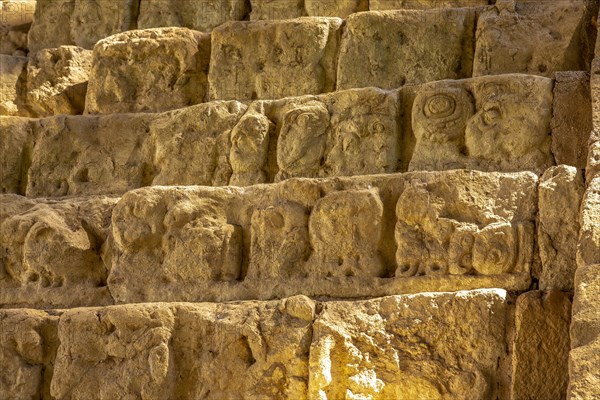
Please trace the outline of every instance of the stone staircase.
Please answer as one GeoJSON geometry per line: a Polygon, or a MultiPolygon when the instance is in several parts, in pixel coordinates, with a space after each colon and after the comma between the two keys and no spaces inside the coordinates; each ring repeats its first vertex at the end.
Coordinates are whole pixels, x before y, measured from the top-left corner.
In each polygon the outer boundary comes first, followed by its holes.
{"type": "Polygon", "coordinates": [[[600,45],[596,41],[598,0],[15,0],[1,2],[0,112],[0,399],[408,399],[600,399],[600,80],[600,45]]]}

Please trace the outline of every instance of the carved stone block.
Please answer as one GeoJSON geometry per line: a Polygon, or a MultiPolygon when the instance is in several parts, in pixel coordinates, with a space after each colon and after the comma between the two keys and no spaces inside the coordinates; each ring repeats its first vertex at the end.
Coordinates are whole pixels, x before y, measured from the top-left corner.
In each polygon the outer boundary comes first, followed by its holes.
{"type": "Polygon", "coordinates": [[[506,327],[505,317],[509,309],[506,292],[499,290],[481,290],[481,291],[403,296],[395,296],[355,302],[327,302],[315,320],[310,355],[309,398],[329,399],[352,398],[390,399],[485,398],[496,398],[501,384],[490,377],[499,377],[499,365],[506,351],[505,335],[506,327]]]}
{"type": "Polygon", "coordinates": [[[369,0],[369,8],[373,11],[405,9],[420,9],[443,8],[475,7],[476,7],[489,5],[489,0],[369,0]]]}
{"type": "Polygon", "coordinates": [[[16,57],[0,54],[0,71],[3,71],[0,75],[0,116],[27,116],[27,112],[23,109],[22,98],[24,89],[27,64],[28,60],[26,57],[16,57]]]}
{"type": "Polygon", "coordinates": [[[250,14],[250,21],[267,20],[276,20],[291,19],[305,16],[307,15],[304,7],[305,0],[250,0],[252,12],[250,14]]]}
{"type": "Polygon", "coordinates": [[[34,53],[45,48],[53,48],[65,45],[74,45],[75,43],[71,35],[71,21],[75,5],[75,0],[37,0],[33,22],[28,34],[28,47],[30,52],[34,53]]]}
{"type": "Polygon", "coordinates": [[[586,14],[586,2],[581,0],[550,2],[539,2],[523,0],[497,2],[496,6],[488,9],[482,13],[478,20],[476,38],[475,60],[473,66],[473,76],[512,73],[524,73],[551,77],[557,71],[585,70],[582,40],[584,32],[582,28],[586,14]]]}
{"type": "Polygon", "coordinates": [[[0,193],[11,193],[24,194],[25,190],[27,167],[25,160],[28,149],[33,127],[33,120],[27,118],[13,117],[0,117],[0,193]]]}
{"type": "Polygon", "coordinates": [[[552,116],[552,79],[530,76],[507,75],[499,77],[485,77],[453,82],[445,81],[430,83],[418,88],[412,111],[412,127],[416,142],[408,170],[439,170],[460,168],[477,169],[487,171],[509,171],[531,170],[539,174],[554,164],[551,149],[550,124],[552,116]]]}
{"type": "Polygon", "coordinates": [[[302,18],[293,20],[277,21],[231,22],[221,25],[212,32],[212,47],[210,60],[209,87],[209,98],[230,100],[270,99],[309,94],[317,94],[331,91],[335,88],[336,61],[342,20],[338,18],[302,18]]]}
{"type": "Polygon", "coordinates": [[[595,177],[589,184],[583,198],[581,207],[580,222],[581,227],[579,233],[579,241],[577,249],[577,264],[578,268],[593,264],[600,264],[600,177],[595,177]]]}
{"type": "Polygon", "coordinates": [[[107,257],[105,243],[108,233],[111,213],[117,199],[102,197],[56,201],[48,200],[31,200],[15,195],[1,195],[2,207],[0,211],[1,261],[0,278],[0,307],[21,306],[25,304],[29,306],[65,306],[69,307],[93,304],[102,305],[111,302],[106,286],[107,271],[110,261],[107,257]]]}
{"type": "Polygon", "coordinates": [[[249,12],[249,0],[204,0],[200,1],[180,0],[141,0],[140,5],[140,12],[138,20],[138,29],[143,29],[161,27],[184,27],[204,32],[209,31],[223,23],[230,21],[240,21],[246,19],[249,12]]]}
{"type": "Polygon", "coordinates": [[[435,80],[471,77],[472,53],[471,45],[475,16],[474,11],[467,8],[417,11],[413,10],[387,11],[375,11],[351,15],[347,20],[346,30],[343,36],[338,64],[337,90],[373,86],[382,88],[393,89],[409,83],[421,83],[435,80]]]}
{"type": "Polygon", "coordinates": [[[95,46],[86,100],[85,112],[90,114],[103,113],[136,112],[153,112],[179,108],[203,102],[206,94],[210,49],[210,35],[182,28],[156,28],[152,29],[130,31],[108,37],[102,40],[95,46]]]}

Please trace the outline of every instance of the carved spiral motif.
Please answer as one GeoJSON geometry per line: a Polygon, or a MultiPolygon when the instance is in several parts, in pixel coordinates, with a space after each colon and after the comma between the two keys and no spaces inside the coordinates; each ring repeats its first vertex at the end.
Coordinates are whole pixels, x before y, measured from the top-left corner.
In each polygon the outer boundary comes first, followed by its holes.
{"type": "Polygon", "coordinates": [[[439,119],[446,118],[454,114],[456,110],[456,100],[452,97],[446,94],[437,94],[427,99],[424,109],[424,113],[426,117],[434,119],[439,119]]]}

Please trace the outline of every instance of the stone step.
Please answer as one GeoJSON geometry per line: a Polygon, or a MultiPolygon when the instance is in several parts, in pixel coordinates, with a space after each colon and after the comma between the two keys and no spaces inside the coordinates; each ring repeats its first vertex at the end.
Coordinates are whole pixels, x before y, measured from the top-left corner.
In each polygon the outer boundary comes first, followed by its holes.
{"type": "Polygon", "coordinates": [[[302,295],[269,302],[211,303],[151,303],[65,310],[0,310],[0,392],[11,398],[42,398],[71,399],[82,398],[223,399],[228,398],[311,399],[370,398],[376,399],[417,398],[507,399],[532,394],[547,398],[561,398],[566,389],[570,302],[567,296],[559,292],[532,292],[515,299],[501,289],[395,296],[359,301],[314,301],[302,295]]]}
{"type": "MultiPolygon", "coordinates": [[[[211,34],[175,27],[128,31],[104,36],[107,20],[101,29],[88,24],[91,9],[125,17],[128,13],[119,9],[134,7],[132,0],[101,2],[52,0],[51,5],[41,2],[39,8],[71,8],[87,15],[88,20],[79,23],[82,30],[101,36],[93,55],[84,49],[93,46],[67,42],[35,49],[34,53],[46,48],[44,54],[32,54],[29,67],[24,58],[6,56],[1,59],[2,69],[11,72],[2,77],[5,106],[0,107],[0,114],[37,117],[58,114],[77,114],[83,111],[81,93],[89,82],[85,112],[92,113],[159,111],[187,106],[209,100],[239,100],[274,99],[372,86],[387,89],[445,79],[458,79],[491,74],[524,73],[552,77],[557,71],[588,70],[593,53],[593,33],[589,32],[592,8],[585,0],[546,3],[518,2],[515,10],[499,5],[481,9],[476,7],[364,12],[353,14],[344,21],[339,18],[304,17],[294,19],[270,21],[236,21],[223,24],[213,30],[211,34]],[[562,21],[558,28],[553,25],[556,20],[562,21]],[[60,45],[71,45],[64,49],[56,49],[60,45]]],[[[35,25],[30,36],[36,36],[36,29],[42,29],[42,38],[54,40],[58,37],[35,25]]],[[[50,29],[66,29],[54,21],[50,29]]],[[[197,7],[197,2],[182,1],[186,5],[197,7]]],[[[156,8],[171,3],[156,1],[156,8]]],[[[86,40],[86,33],[81,33],[77,37],[86,40]]],[[[156,11],[161,17],[170,14],[156,11]]]]}
{"type": "Polygon", "coordinates": [[[572,290],[575,261],[576,234],[579,230],[579,205],[583,191],[583,178],[575,168],[561,166],[549,170],[540,181],[533,173],[488,173],[462,170],[323,179],[292,179],[281,183],[246,187],[150,187],[129,192],[120,199],[100,196],[57,199],[29,199],[14,195],[0,195],[3,277],[0,281],[0,307],[68,307],[152,301],[220,301],[280,298],[296,294],[332,298],[357,298],[429,291],[447,291],[493,287],[519,291],[529,289],[533,277],[540,280],[540,287],[572,290]]]}
{"type": "Polygon", "coordinates": [[[355,89],[314,96],[303,96],[270,101],[215,101],[162,113],[117,114],[98,116],[60,116],[38,119],[0,117],[0,151],[3,165],[0,174],[0,191],[36,197],[103,194],[121,194],[129,190],[150,185],[246,185],[275,182],[292,177],[323,177],[361,175],[423,170],[469,169],[507,172],[529,170],[541,175],[548,167],[560,163],[585,168],[587,153],[584,145],[590,138],[591,117],[573,120],[573,110],[589,110],[589,85],[585,73],[564,74],[555,82],[547,78],[524,75],[488,76],[455,81],[448,80],[386,91],[374,88],[355,89]]]}

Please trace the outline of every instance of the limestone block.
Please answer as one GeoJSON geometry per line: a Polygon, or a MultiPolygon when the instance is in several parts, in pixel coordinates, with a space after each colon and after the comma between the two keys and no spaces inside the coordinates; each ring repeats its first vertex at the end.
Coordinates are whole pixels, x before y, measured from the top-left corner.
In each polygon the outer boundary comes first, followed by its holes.
{"type": "Polygon", "coordinates": [[[552,151],[556,160],[557,164],[564,164],[574,166],[580,169],[586,169],[588,143],[592,129],[592,114],[590,92],[589,74],[583,71],[571,72],[557,72],[555,76],[552,126],[552,151]]]}
{"type": "Polygon", "coordinates": [[[320,399],[431,399],[454,398],[473,399],[496,398],[500,389],[498,381],[492,378],[500,376],[498,364],[506,352],[505,334],[506,326],[505,318],[509,308],[505,290],[482,290],[469,292],[392,296],[379,299],[350,302],[333,301],[322,304],[322,310],[315,319],[310,355],[309,398],[320,399]]]}
{"type": "Polygon", "coordinates": [[[92,51],[73,46],[63,46],[57,48],[40,50],[30,58],[27,68],[27,92],[26,96],[27,106],[33,115],[40,117],[59,114],[83,114],[87,85],[92,58],[92,51]]]}
{"type": "Polygon", "coordinates": [[[65,45],[74,45],[75,43],[71,35],[71,21],[75,6],[76,0],[37,0],[33,22],[28,34],[28,47],[30,52],[34,53],[43,48],[53,48],[65,45]]]}
{"type": "Polygon", "coordinates": [[[485,6],[489,4],[489,0],[369,0],[369,8],[373,11],[405,9],[420,9],[443,8],[476,7],[481,6],[485,6]]]}
{"type": "Polygon", "coordinates": [[[313,17],[281,21],[229,22],[215,29],[212,33],[212,47],[210,60],[209,87],[209,98],[226,100],[269,99],[310,94],[316,94],[333,91],[335,82],[338,43],[341,30],[342,20],[338,18],[319,18],[313,17]]]}
{"type": "Polygon", "coordinates": [[[265,398],[298,399],[306,398],[308,375],[308,361],[315,304],[308,298],[301,296],[273,302],[225,304],[142,304],[69,310],[61,317],[58,328],[60,341],[51,388],[52,395],[58,399],[91,398],[170,398],[186,399],[265,398]]]}
{"type": "Polygon", "coordinates": [[[116,202],[115,198],[99,197],[59,200],[32,200],[15,195],[1,195],[2,208],[0,210],[1,261],[0,280],[0,307],[16,306],[45,307],[49,306],[68,307],[90,304],[104,305],[111,302],[106,286],[107,267],[110,263],[105,247],[112,209],[116,202]]]}
{"type": "Polygon", "coordinates": [[[473,76],[512,73],[526,73],[551,77],[556,71],[585,70],[583,51],[584,19],[586,15],[586,0],[543,2],[520,0],[498,1],[495,7],[489,8],[480,15],[477,26],[475,56],[473,67],[473,76]]]}
{"type": "Polygon", "coordinates": [[[600,264],[600,177],[595,177],[589,184],[587,189],[584,195],[581,208],[580,221],[579,243],[577,249],[577,264],[578,268],[593,264],[600,264]]]}
{"type": "Polygon", "coordinates": [[[0,117],[0,193],[13,193],[24,194],[25,190],[27,169],[28,166],[26,160],[29,149],[29,140],[32,134],[32,122],[35,121],[27,118],[15,117],[0,117]]]}
{"type": "Polygon", "coordinates": [[[595,176],[600,176],[600,141],[592,143],[589,148],[588,154],[588,158],[586,168],[586,179],[589,183],[595,176]]]}
{"type": "Polygon", "coordinates": [[[204,0],[200,1],[180,0],[141,0],[140,5],[140,12],[138,20],[138,29],[142,29],[160,27],[184,27],[204,32],[209,31],[221,24],[230,21],[239,21],[247,19],[250,9],[250,5],[248,0],[204,0]]]}
{"type": "Polygon", "coordinates": [[[535,237],[534,224],[536,210],[535,175],[529,174],[514,180],[479,179],[475,176],[463,177],[466,181],[457,188],[451,183],[461,175],[449,175],[439,182],[435,179],[431,181],[415,179],[408,184],[398,199],[396,214],[398,219],[395,228],[397,268],[395,274],[400,277],[454,275],[498,275],[514,273],[528,273],[533,266],[535,237]],[[491,203],[491,192],[501,197],[491,203]]]}
{"type": "Polygon", "coordinates": [[[86,100],[86,113],[152,112],[184,107],[202,102],[205,98],[210,49],[210,40],[209,35],[183,28],[157,28],[151,29],[130,31],[111,36],[98,42],[94,49],[92,65],[86,100]]]}
{"type": "Polygon", "coordinates": [[[369,0],[304,0],[304,5],[307,15],[312,16],[338,17],[345,18],[354,13],[364,11],[368,11],[369,7],[369,0]]]}
{"type": "Polygon", "coordinates": [[[222,186],[228,184],[232,171],[229,159],[231,148],[231,137],[232,131],[247,109],[242,103],[233,101],[229,102],[215,102],[205,103],[160,114],[150,123],[152,164],[155,168],[152,185],[195,185],[222,186]]]}
{"type": "Polygon", "coordinates": [[[420,83],[444,79],[455,79],[471,77],[472,55],[472,39],[474,27],[475,13],[473,9],[464,8],[458,9],[379,11],[360,13],[350,16],[342,39],[337,76],[337,90],[373,86],[382,88],[393,89],[409,83],[420,83]]]}
{"type": "Polygon", "coordinates": [[[27,51],[27,34],[32,22],[36,4],[36,0],[5,0],[0,7],[0,54],[13,55],[13,56],[24,55],[27,51]]]}
{"type": "Polygon", "coordinates": [[[24,57],[16,57],[0,54],[0,116],[18,116],[16,115],[28,116],[22,109],[22,95],[25,78],[28,58],[24,57]]]}
{"type": "Polygon", "coordinates": [[[552,80],[540,77],[517,75],[508,75],[499,77],[483,77],[460,81],[441,81],[419,86],[412,108],[412,128],[416,142],[408,170],[438,170],[459,168],[478,169],[488,171],[508,171],[531,170],[539,174],[554,164],[551,149],[550,125],[552,116],[552,80]]]}
{"type": "Polygon", "coordinates": [[[114,34],[136,28],[137,23],[139,0],[75,0],[70,30],[71,36],[75,45],[91,50],[98,41],[114,34]]]}
{"type": "Polygon", "coordinates": [[[553,288],[572,292],[574,274],[577,267],[576,261],[577,243],[579,231],[579,211],[585,188],[584,181],[580,171],[574,167],[563,165],[549,168],[541,178],[539,186],[539,211],[538,244],[542,265],[542,269],[539,278],[539,286],[542,291],[553,288]]]}
{"type": "Polygon", "coordinates": [[[61,116],[39,120],[36,130],[36,138],[31,157],[31,166],[28,171],[26,194],[31,197],[99,194],[122,193],[147,184],[149,166],[144,161],[144,144],[153,114],[117,114],[106,116],[61,116]]]}
{"type": "Polygon", "coordinates": [[[108,281],[111,293],[118,303],[153,301],[219,301],[279,298],[298,294],[344,298],[490,287],[524,290],[529,287],[536,258],[534,222],[537,214],[537,177],[531,173],[504,174],[457,170],[441,172],[379,175],[322,179],[291,179],[271,185],[258,185],[247,187],[149,187],[127,192],[116,206],[112,216],[113,262],[108,281]]]}
{"type": "Polygon", "coordinates": [[[386,92],[373,88],[342,91],[318,96],[283,100],[271,103],[268,113],[278,127],[277,160],[278,174],[274,177],[276,181],[292,177],[319,177],[374,174],[395,172],[397,168],[400,139],[401,135],[397,117],[400,107],[399,92],[386,92]]]}
{"type": "Polygon", "coordinates": [[[278,20],[291,19],[306,16],[306,11],[304,7],[305,0],[250,0],[251,6],[250,21],[265,20],[278,20]]]}
{"type": "Polygon", "coordinates": [[[598,313],[598,304],[600,304],[600,264],[578,267],[575,278],[575,292],[573,304],[571,331],[571,350],[569,358],[569,378],[568,399],[581,400],[600,396],[600,377],[597,372],[600,367],[600,317],[598,313]]]}
{"type": "Polygon", "coordinates": [[[568,370],[568,356],[570,347],[569,326],[571,315],[571,302],[567,294],[557,290],[552,290],[548,292],[538,291],[530,291],[519,296],[516,301],[515,322],[515,334],[512,353],[512,372],[511,399],[558,399],[565,398],[569,379],[568,370]]]}
{"type": "Polygon", "coordinates": [[[32,310],[0,310],[0,366],[0,392],[5,399],[27,399],[50,398],[49,385],[53,375],[53,365],[58,345],[57,336],[57,329],[59,312],[48,313],[44,311],[32,310]]]}

